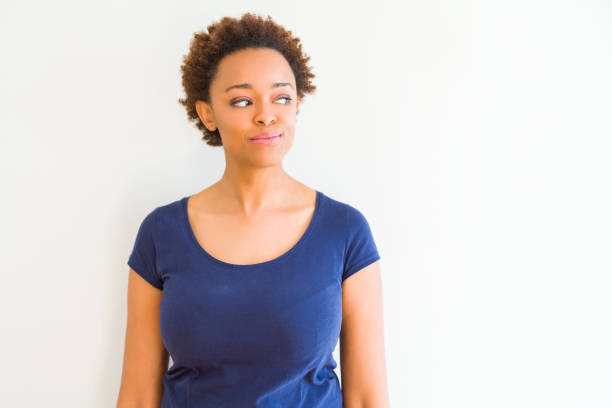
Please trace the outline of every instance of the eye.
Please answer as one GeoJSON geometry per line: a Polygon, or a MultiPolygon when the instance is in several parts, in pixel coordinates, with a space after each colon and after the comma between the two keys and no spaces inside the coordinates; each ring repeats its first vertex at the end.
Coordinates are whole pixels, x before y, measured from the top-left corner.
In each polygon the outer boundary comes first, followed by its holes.
{"type": "MultiPolygon", "coordinates": [[[[234,101],[230,104],[233,106],[239,106],[236,104],[244,102],[249,102],[248,99],[241,99],[234,101]]],[[[244,107],[244,105],[239,105],[242,107],[244,107]]]]}
{"type": "MultiPolygon", "coordinates": [[[[239,99],[232,102],[231,101],[231,106],[232,106],[244,107],[248,105],[238,105],[239,103],[248,102],[250,105],[250,101],[248,99],[244,98],[243,99],[239,99]]],[[[292,100],[292,98],[288,96],[282,96],[277,99],[278,100],[284,99],[286,102],[282,104],[286,105],[290,104],[290,103],[292,100]]]]}

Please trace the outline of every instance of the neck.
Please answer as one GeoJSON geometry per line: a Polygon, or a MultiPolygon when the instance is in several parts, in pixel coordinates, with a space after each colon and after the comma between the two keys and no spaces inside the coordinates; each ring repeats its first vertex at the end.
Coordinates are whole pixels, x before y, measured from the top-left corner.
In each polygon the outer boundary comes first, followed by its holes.
{"type": "Polygon", "coordinates": [[[288,175],[280,166],[274,166],[257,168],[251,167],[247,170],[241,169],[240,170],[227,166],[221,178],[215,185],[217,190],[230,208],[248,215],[262,212],[282,206],[288,199],[295,184],[295,180],[288,175]]]}

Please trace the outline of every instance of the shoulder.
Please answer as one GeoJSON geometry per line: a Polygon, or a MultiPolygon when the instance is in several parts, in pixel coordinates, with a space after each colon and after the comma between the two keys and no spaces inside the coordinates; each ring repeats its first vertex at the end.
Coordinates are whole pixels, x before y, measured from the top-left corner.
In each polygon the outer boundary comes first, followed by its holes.
{"type": "Polygon", "coordinates": [[[363,212],[354,205],[348,203],[328,196],[323,194],[327,212],[334,218],[340,221],[346,229],[351,230],[359,227],[364,224],[368,224],[366,218],[363,212]]]}
{"type": "Polygon", "coordinates": [[[152,231],[157,227],[159,223],[169,219],[176,219],[176,215],[182,210],[183,201],[188,197],[183,197],[170,202],[166,202],[158,205],[150,207],[146,210],[144,218],[142,220],[142,227],[149,229],[152,231]]]}

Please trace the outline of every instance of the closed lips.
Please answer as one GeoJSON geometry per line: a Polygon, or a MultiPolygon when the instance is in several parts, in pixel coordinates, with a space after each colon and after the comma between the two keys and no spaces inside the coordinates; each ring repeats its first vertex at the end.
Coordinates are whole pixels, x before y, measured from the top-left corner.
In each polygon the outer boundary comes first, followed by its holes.
{"type": "Polygon", "coordinates": [[[264,133],[249,139],[251,140],[260,139],[264,139],[281,136],[281,133],[279,132],[275,133],[264,133]]]}

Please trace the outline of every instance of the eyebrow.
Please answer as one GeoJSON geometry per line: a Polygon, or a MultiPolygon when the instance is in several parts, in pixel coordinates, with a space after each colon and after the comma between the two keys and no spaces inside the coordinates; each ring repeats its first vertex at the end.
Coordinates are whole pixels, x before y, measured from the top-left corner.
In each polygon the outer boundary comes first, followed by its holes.
{"type": "MultiPolygon", "coordinates": [[[[226,88],[225,92],[227,92],[232,89],[235,88],[242,88],[251,89],[253,88],[251,84],[247,83],[241,83],[243,84],[238,84],[230,86],[231,87],[226,88]]],[[[292,88],[294,87],[291,83],[283,82],[275,82],[271,87],[271,89],[283,86],[288,86],[292,88]]]]}

